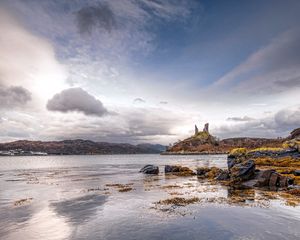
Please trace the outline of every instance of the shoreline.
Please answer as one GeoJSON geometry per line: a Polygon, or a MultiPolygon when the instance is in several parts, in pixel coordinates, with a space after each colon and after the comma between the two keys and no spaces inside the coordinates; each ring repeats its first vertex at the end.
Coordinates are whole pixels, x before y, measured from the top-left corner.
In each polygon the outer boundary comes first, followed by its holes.
{"type": "Polygon", "coordinates": [[[225,152],[219,153],[221,152],[216,153],[212,152],[183,152],[185,153],[177,152],[162,152],[164,153],[160,153],[160,155],[227,155],[228,153],[229,152],[225,152]]]}

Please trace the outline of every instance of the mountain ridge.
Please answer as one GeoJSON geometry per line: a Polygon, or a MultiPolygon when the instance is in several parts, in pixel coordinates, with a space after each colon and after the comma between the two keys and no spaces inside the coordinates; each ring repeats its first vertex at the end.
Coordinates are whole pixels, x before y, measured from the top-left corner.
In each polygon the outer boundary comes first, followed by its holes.
{"type": "Polygon", "coordinates": [[[159,153],[165,150],[164,145],[154,144],[139,144],[135,145],[127,143],[118,143],[100,142],[96,142],[89,140],[77,139],[72,140],[50,141],[42,141],[20,140],[4,143],[0,143],[0,151],[8,151],[18,149],[22,149],[23,151],[42,152],[46,153],[49,155],[84,155],[107,154],[128,154],[159,153]]]}

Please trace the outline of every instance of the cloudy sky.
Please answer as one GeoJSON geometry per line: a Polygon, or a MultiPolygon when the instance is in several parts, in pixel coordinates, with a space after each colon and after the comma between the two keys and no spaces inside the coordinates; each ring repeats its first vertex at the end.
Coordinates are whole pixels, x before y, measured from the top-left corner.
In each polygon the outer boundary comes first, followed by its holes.
{"type": "Polygon", "coordinates": [[[239,136],[271,137],[286,136],[293,129],[300,126],[300,0],[238,0],[232,1],[200,0],[0,0],[0,142],[22,139],[43,140],[55,140],[81,138],[101,141],[138,143],[147,142],[167,144],[192,135],[194,123],[201,127],[206,122],[210,122],[211,133],[221,138],[239,136]]]}

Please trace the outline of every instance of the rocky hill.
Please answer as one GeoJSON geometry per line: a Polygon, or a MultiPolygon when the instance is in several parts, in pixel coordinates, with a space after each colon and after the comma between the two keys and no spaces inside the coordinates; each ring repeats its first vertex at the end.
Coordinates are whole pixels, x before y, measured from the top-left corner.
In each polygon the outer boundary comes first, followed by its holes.
{"type": "Polygon", "coordinates": [[[51,155],[69,155],[102,154],[131,154],[154,153],[159,153],[165,150],[164,146],[160,145],[146,144],[142,144],[136,145],[121,143],[94,142],[93,141],[77,139],[77,140],[51,141],[31,141],[23,140],[0,144],[0,151],[5,151],[17,149],[22,149],[23,151],[44,152],[51,155]]]}
{"type": "MultiPolygon", "coordinates": [[[[261,138],[251,138],[247,137],[239,138],[230,138],[219,140],[215,137],[210,134],[208,128],[209,126],[207,122],[204,127],[203,131],[199,131],[196,125],[195,128],[195,134],[192,136],[182,141],[175,143],[171,148],[170,146],[164,154],[223,154],[227,153],[234,148],[243,148],[252,149],[262,147],[281,147],[286,138],[275,139],[261,138]]],[[[300,133],[300,129],[297,129],[292,132],[295,135],[300,133]]]]}

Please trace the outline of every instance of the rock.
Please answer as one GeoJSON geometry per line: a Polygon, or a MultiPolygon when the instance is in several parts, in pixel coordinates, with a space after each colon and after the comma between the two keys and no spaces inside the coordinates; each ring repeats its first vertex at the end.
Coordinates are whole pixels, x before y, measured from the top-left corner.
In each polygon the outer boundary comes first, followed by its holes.
{"type": "Polygon", "coordinates": [[[279,186],[279,174],[275,172],[271,174],[269,182],[269,187],[272,188],[279,186]]]}
{"type": "Polygon", "coordinates": [[[159,172],[159,167],[154,165],[147,165],[143,167],[140,171],[141,172],[147,174],[158,174],[159,172]]]}
{"type": "Polygon", "coordinates": [[[238,158],[228,156],[227,161],[227,165],[229,170],[235,165],[242,162],[242,160],[238,158]]]}
{"type": "Polygon", "coordinates": [[[296,176],[300,176],[300,170],[296,170],[292,173],[296,176]]]}
{"type": "Polygon", "coordinates": [[[227,180],[230,178],[228,170],[222,170],[218,176],[217,175],[216,180],[222,181],[227,180]]]}
{"type": "Polygon", "coordinates": [[[234,164],[239,163],[244,160],[246,159],[247,151],[247,149],[245,148],[236,148],[234,149],[233,149],[229,152],[227,160],[228,168],[230,169],[234,164]]]}
{"type": "Polygon", "coordinates": [[[280,188],[284,188],[288,187],[289,183],[288,185],[288,178],[285,176],[279,175],[279,186],[280,188]]]}
{"type": "Polygon", "coordinates": [[[272,173],[275,173],[275,170],[266,170],[264,171],[260,171],[257,177],[257,183],[254,185],[257,187],[264,187],[269,186],[270,176],[271,178],[272,173]]]}
{"type": "Polygon", "coordinates": [[[249,180],[253,178],[255,174],[255,164],[253,160],[248,160],[241,163],[235,164],[230,170],[230,176],[233,181],[244,181],[249,180]]]}
{"type": "Polygon", "coordinates": [[[212,168],[206,167],[200,167],[198,168],[197,169],[197,176],[199,177],[211,179],[216,179],[223,171],[227,171],[228,170],[223,170],[219,168],[215,167],[210,167],[212,168]]]}
{"type": "Polygon", "coordinates": [[[294,129],[290,134],[290,137],[293,139],[300,138],[300,128],[296,128],[298,129],[294,129]]]}
{"type": "Polygon", "coordinates": [[[264,170],[266,171],[261,171],[258,175],[256,179],[257,179],[257,184],[256,182],[255,187],[269,187],[274,190],[279,187],[281,188],[285,188],[292,184],[293,184],[293,179],[291,179],[278,173],[274,170],[264,170]]]}
{"type": "Polygon", "coordinates": [[[210,168],[206,167],[200,167],[198,168],[197,169],[197,175],[199,176],[203,176],[208,172],[210,171],[210,168]]]}
{"type": "Polygon", "coordinates": [[[170,165],[165,165],[165,173],[179,172],[179,170],[178,166],[170,165]]]}
{"type": "Polygon", "coordinates": [[[185,167],[177,165],[166,165],[165,168],[165,173],[171,173],[181,176],[190,176],[195,175],[194,171],[187,167],[185,167]]]}

